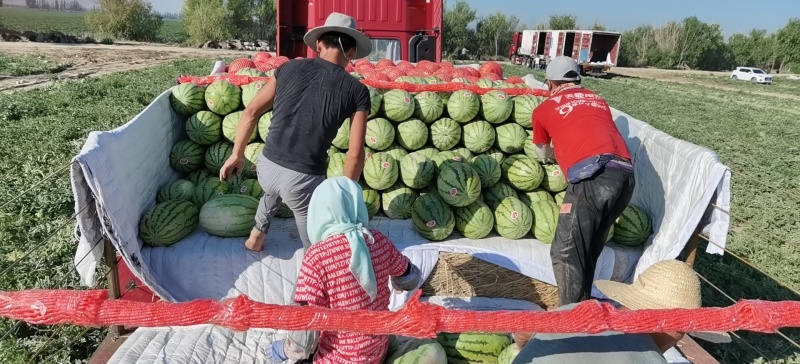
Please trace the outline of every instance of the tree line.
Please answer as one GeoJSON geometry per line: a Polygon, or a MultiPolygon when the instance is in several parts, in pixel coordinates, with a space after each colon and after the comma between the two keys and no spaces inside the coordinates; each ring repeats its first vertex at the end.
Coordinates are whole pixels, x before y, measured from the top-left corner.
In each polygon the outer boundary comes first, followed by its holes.
{"type": "MultiPolygon", "coordinates": [[[[33,9],[61,11],[82,12],[87,9],[76,0],[69,1],[65,0],[25,0],[26,7],[33,9]]],[[[0,0],[0,5],[2,5],[2,0],[0,0]]]]}

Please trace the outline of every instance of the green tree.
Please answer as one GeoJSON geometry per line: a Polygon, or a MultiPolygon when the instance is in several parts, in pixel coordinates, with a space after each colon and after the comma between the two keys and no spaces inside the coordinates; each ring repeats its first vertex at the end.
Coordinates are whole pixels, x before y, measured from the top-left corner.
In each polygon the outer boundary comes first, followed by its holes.
{"type": "Polygon", "coordinates": [[[649,65],[649,58],[652,52],[656,47],[653,27],[649,25],[643,25],[629,31],[624,32],[621,38],[619,61],[620,65],[626,67],[644,67],[649,65]]]}
{"type": "Polygon", "coordinates": [[[777,31],[775,35],[775,54],[780,56],[782,65],[781,68],[782,72],[785,65],[791,68],[796,68],[800,67],[800,39],[800,18],[791,18],[787,24],[787,25],[777,31]]]}
{"type": "Polygon", "coordinates": [[[142,41],[151,41],[156,40],[159,31],[163,24],[163,18],[152,10],[152,4],[143,0],[96,0],[98,8],[89,11],[86,17],[86,22],[94,32],[111,35],[119,38],[142,41]]]}
{"type": "Polygon", "coordinates": [[[227,0],[225,4],[226,14],[225,22],[233,28],[233,37],[241,39],[252,39],[254,36],[254,11],[255,5],[253,0],[227,0]]]}
{"type": "Polygon", "coordinates": [[[599,31],[606,31],[607,29],[601,22],[597,21],[595,21],[595,22],[590,29],[592,30],[599,31]]]}
{"type": "Polygon", "coordinates": [[[721,28],[718,24],[711,24],[700,21],[697,17],[690,17],[683,20],[682,25],[682,34],[680,60],[679,65],[683,65],[693,68],[707,70],[718,70],[731,69],[733,62],[733,56],[730,49],[725,42],[721,28]]]}
{"type": "Polygon", "coordinates": [[[229,17],[223,0],[185,0],[182,10],[181,23],[183,27],[189,36],[190,42],[197,44],[201,44],[209,40],[223,40],[232,38],[235,33],[235,29],[234,25],[228,22],[229,17]]]}
{"type": "Polygon", "coordinates": [[[767,69],[771,69],[775,59],[774,46],[775,37],[768,35],[766,30],[760,29],[752,29],[748,35],[738,33],[731,36],[728,40],[728,44],[734,56],[735,63],[740,66],[752,66],[767,69]]]}
{"type": "Polygon", "coordinates": [[[514,16],[508,17],[499,11],[480,20],[476,26],[476,30],[481,46],[489,49],[493,49],[495,57],[505,53],[506,47],[511,44],[511,40],[514,32],[518,29],[519,23],[519,19],[514,16]]]}
{"type": "Polygon", "coordinates": [[[457,1],[453,6],[445,9],[443,16],[443,29],[442,34],[444,46],[444,53],[449,54],[457,54],[463,48],[467,48],[473,51],[475,50],[475,30],[469,28],[469,24],[476,20],[476,11],[471,8],[465,1],[457,1]]]}
{"type": "Polygon", "coordinates": [[[257,39],[274,41],[276,39],[277,23],[276,19],[277,15],[274,0],[254,0],[254,8],[255,13],[253,17],[254,21],[254,37],[257,39]]]}
{"type": "Polygon", "coordinates": [[[551,15],[548,22],[537,25],[537,30],[574,30],[579,28],[578,21],[577,17],[573,15],[567,14],[557,14],[555,15],[551,15]]]}

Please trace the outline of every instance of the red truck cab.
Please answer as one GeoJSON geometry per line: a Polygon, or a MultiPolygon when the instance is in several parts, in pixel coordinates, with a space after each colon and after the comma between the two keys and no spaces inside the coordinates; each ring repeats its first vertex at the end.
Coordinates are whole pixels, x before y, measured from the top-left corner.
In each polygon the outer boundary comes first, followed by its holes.
{"type": "Polygon", "coordinates": [[[328,15],[334,12],[344,13],[355,18],[359,29],[372,39],[373,51],[368,58],[371,62],[383,59],[390,59],[396,62],[402,60],[414,63],[423,60],[440,62],[442,53],[442,39],[441,34],[444,5],[444,0],[305,0],[301,1],[285,0],[278,0],[276,4],[277,18],[277,54],[289,58],[304,57],[311,58],[316,56],[316,52],[308,47],[303,41],[303,36],[308,30],[324,24],[328,15]]]}

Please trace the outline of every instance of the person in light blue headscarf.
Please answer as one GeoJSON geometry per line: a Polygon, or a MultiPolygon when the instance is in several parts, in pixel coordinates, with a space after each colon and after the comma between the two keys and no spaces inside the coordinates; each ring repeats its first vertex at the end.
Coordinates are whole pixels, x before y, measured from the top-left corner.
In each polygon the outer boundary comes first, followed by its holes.
{"type": "MultiPolygon", "coordinates": [[[[308,234],[313,244],[305,254],[298,279],[294,301],[298,304],[348,310],[387,310],[390,297],[389,281],[394,289],[400,291],[410,291],[418,288],[422,283],[419,269],[400,253],[391,241],[379,231],[368,229],[369,219],[362,189],[359,184],[346,177],[336,177],[322,182],[316,189],[311,199],[308,211],[308,234]]],[[[383,360],[388,348],[388,337],[340,332],[321,332],[317,338],[317,333],[307,332],[294,332],[285,340],[276,341],[267,349],[269,358],[275,362],[308,358],[315,350],[314,363],[338,363],[343,362],[380,364],[383,360]]]]}

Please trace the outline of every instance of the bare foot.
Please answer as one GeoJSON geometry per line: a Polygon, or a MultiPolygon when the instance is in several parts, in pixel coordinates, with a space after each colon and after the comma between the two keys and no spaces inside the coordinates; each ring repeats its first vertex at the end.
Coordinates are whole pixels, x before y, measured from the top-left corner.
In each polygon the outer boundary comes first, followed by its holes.
{"type": "Polygon", "coordinates": [[[263,245],[266,235],[267,234],[263,232],[254,228],[251,231],[250,235],[244,244],[245,248],[251,251],[256,252],[261,252],[263,249],[263,245]]]}

